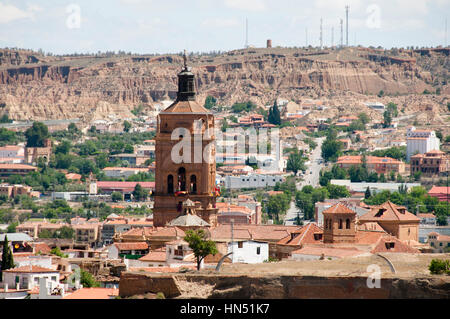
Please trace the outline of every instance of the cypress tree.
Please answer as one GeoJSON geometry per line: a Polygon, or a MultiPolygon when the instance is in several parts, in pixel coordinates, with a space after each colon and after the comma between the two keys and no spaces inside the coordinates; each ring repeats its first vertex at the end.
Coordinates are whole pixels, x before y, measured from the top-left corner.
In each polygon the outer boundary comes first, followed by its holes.
{"type": "Polygon", "coordinates": [[[6,234],[4,240],[3,245],[3,249],[1,265],[1,271],[3,271],[9,269],[14,268],[14,262],[12,253],[8,243],[8,240],[6,234]]]}
{"type": "Polygon", "coordinates": [[[269,109],[268,122],[275,125],[280,125],[281,123],[281,117],[280,112],[277,105],[276,101],[275,101],[273,106],[269,109]]]}
{"type": "Polygon", "coordinates": [[[365,199],[367,199],[371,197],[371,194],[370,187],[367,187],[366,191],[365,192],[365,199]]]}

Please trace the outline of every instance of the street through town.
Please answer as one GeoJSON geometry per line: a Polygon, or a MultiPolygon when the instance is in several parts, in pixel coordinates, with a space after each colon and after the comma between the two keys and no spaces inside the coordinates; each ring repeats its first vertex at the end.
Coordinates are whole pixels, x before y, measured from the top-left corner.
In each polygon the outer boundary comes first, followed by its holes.
{"type": "MultiPolygon", "coordinates": [[[[321,147],[325,137],[315,139],[317,146],[313,151],[310,156],[308,165],[304,175],[303,180],[296,183],[297,190],[301,190],[303,186],[310,185],[314,187],[319,186],[319,173],[322,167],[324,166],[323,161],[321,154],[321,147]]],[[[290,207],[287,212],[284,219],[284,225],[294,225],[296,221],[297,215],[299,211],[295,204],[295,200],[290,202],[290,207]]],[[[304,218],[302,212],[300,212],[300,218],[304,218]]]]}

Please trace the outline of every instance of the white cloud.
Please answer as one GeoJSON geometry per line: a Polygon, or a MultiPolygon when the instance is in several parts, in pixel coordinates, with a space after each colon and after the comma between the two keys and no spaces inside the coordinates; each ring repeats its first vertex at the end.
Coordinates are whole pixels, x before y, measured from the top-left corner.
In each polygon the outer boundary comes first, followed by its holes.
{"type": "Polygon", "coordinates": [[[26,11],[20,9],[12,5],[8,4],[4,4],[0,3],[0,23],[8,23],[15,20],[27,18],[29,19],[33,19],[34,17],[35,12],[42,11],[42,10],[39,6],[35,5],[31,5],[29,4],[26,11]]]}
{"type": "Polygon", "coordinates": [[[225,6],[229,7],[230,8],[249,11],[265,11],[266,9],[266,5],[264,1],[265,0],[225,0],[225,6]]]}
{"type": "Polygon", "coordinates": [[[202,22],[202,25],[208,27],[215,27],[222,28],[239,26],[239,22],[235,19],[214,18],[213,18],[209,19],[207,19],[202,22]]]}

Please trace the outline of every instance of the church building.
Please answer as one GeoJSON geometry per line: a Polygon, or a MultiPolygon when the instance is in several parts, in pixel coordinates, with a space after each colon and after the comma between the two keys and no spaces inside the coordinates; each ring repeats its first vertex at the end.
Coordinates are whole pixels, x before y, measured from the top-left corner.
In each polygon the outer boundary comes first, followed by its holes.
{"type": "Polygon", "coordinates": [[[215,153],[214,115],[195,101],[195,82],[194,75],[186,64],[186,56],[184,56],[184,67],[178,75],[178,88],[177,97],[174,103],[160,113],[157,118],[157,129],[155,153],[156,157],[156,164],[154,202],[153,214],[154,218],[154,227],[165,226],[182,213],[183,204],[188,198],[197,205],[195,211],[199,217],[212,226],[217,225],[217,215],[215,185],[216,170],[215,153]]]}

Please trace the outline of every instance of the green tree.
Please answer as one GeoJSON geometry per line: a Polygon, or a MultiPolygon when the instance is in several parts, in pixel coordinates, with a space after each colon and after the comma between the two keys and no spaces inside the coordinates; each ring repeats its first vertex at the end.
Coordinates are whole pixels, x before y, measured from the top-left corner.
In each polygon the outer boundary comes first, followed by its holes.
{"type": "Polygon", "coordinates": [[[277,221],[281,220],[280,219],[280,215],[284,214],[287,210],[289,208],[290,200],[290,196],[286,194],[278,194],[276,195],[270,196],[267,204],[267,208],[269,216],[277,221]]]}
{"type": "Polygon", "coordinates": [[[14,268],[14,261],[12,252],[8,241],[7,236],[6,234],[3,243],[3,248],[1,266],[1,271],[3,271],[9,269],[14,268]]]}
{"type": "Polygon", "coordinates": [[[96,287],[100,287],[100,286],[99,282],[97,282],[92,274],[85,270],[81,269],[80,270],[80,284],[87,288],[96,287]]]}
{"type": "Polygon", "coordinates": [[[16,231],[16,227],[18,226],[18,222],[14,222],[12,223],[9,225],[8,225],[7,229],[7,233],[15,233],[16,231]]]}
{"type": "Polygon", "coordinates": [[[207,239],[207,233],[202,229],[198,229],[196,230],[187,230],[184,240],[189,243],[189,247],[193,250],[197,263],[197,270],[200,270],[201,263],[206,256],[210,255],[214,255],[218,253],[218,251],[215,242],[207,239]]]}
{"type": "Polygon", "coordinates": [[[384,120],[383,125],[385,128],[389,127],[392,123],[392,116],[390,112],[386,110],[383,114],[383,116],[384,120]]]}
{"type": "Polygon", "coordinates": [[[371,197],[372,195],[370,189],[370,187],[368,186],[365,192],[365,199],[367,199],[371,197]]]}
{"type": "Polygon", "coordinates": [[[334,199],[348,197],[350,197],[350,193],[346,187],[344,186],[329,184],[326,187],[329,193],[329,198],[334,199]]]}
{"type": "Polygon", "coordinates": [[[306,167],[304,163],[304,160],[298,149],[295,150],[290,154],[288,159],[286,169],[288,171],[292,171],[296,176],[298,171],[303,170],[301,171],[306,170],[306,167]]]}
{"type": "Polygon", "coordinates": [[[366,113],[360,113],[358,116],[359,120],[365,125],[369,123],[370,121],[370,119],[366,113]]]}
{"type": "Polygon", "coordinates": [[[207,109],[211,109],[216,105],[217,99],[212,96],[207,96],[205,100],[204,107],[207,109]]]}
{"type": "Polygon", "coordinates": [[[391,115],[393,117],[397,117],[398,115],[398,113],[397,104],[393,103],[394,102],[389,102],[387,105],[387,110],[391,115]]]}
{"type": "Polygon", "coordinates": [[[113,202],[123,201],[123,197],[122,193],[118,192],[114,192],[111,194],[111,198],[113,202]]]}
{"type": "Polygon", "coordinates": [[[138,201],[144,200],[148,197],[149,193],[149,192],[138,183],[139,184],[136,184],[135,188],[132,194],[133,194],[133,197],[138,201]]]}
{"type": "Polygon", "coordinates": [[[56,146],[55,150],[55,154],[68,154],[71,148],[71,144],[70,141],[64,140],[57,146],[56,146]]]}
{"type": "Polygon", "coordinates": [[[430,262],[429,269],[431,274],[441,274],[445,273],[450,274],[450,261],[448,260],[432,259],[431,264],[430,262]]]}
{"type": "Polygon", "coordinates": [[[277,105],[276,101],[275,100],[274,104],[269,110],[268,118],[268,122],[275,125],[280,125],[281,123],[281,119],[280,112],[277,105]]]}
{"type": "Polygon", "coordinates": [[[48,127],[43,123],[39,122],[34,122],[32,126],[25,131],[25,136],[27,140],[26,146],[29,147],[43,147],[45,146],[45,142],[49,135],[48,131],[48,127]]]}
{"type": "Polygon", "coordinates": [[[125,120],[123,123],[123,131],[125,132],[129,132],[132,126],[130,122],[125,120]]]}
{"type": "Polygon", "coordinates": [[[79,129],[77,127],[75,123],[70,123],[68,126],[68,131],[69,133],[74,135],[79,133],[79,129]]]}

